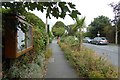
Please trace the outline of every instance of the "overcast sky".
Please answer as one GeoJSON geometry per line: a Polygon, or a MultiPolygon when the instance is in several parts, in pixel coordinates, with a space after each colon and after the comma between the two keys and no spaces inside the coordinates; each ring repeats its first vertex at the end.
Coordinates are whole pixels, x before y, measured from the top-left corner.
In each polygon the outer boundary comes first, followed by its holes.
{"type": "MultiPolygon", "coordinates": [[[[113,3],[111,2],[115,2],[115,3],[119,1],[120,0],[67,0],[68,3],[68,1],[74,3],[76,6],[76,8],[82,15],[79,16],[82,17],[86,16],[86,20],[85,21],[86,25],[89,25],[94,18],[99,16],[102,15],[109,17],[111,19],[113,19],[114,15],[112,7],[111,7],[107,4],[113,3]]],[[[53,17],[50,19],[48,19],[48,23],[50,26],[51,27],[58,21],[63,21],[65,25],[73,24],[74,22],[71,17],[67,16],[66,16],[64,20],[60,18],[58,19],[57,19],[53,17]]],[[[32,12],[37,15],[39,17],[46,23],[45,13],[40,13],[42,12],[36,10],[32,12]]],[[[62,0],[60,1],[64,1],[66,0],[62,0]]]]}

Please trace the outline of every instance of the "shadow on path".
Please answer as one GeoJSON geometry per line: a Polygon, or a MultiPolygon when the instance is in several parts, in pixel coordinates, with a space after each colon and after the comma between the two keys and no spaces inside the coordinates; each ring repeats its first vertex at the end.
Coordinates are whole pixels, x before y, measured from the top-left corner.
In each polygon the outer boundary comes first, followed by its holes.
{"type": "Polygon", "coordinates": [[[51,50],[52,48],[52,54],[53,54],[49,61],[47,72],[45,78],[79,78],[76,72],[70,65],[65,58],[64,55],[63,51],[61,51],[60,46],[59,48],[59,44],[58,46],[56,39],[55,41],[54,39],[50,45],[51,50]]]}

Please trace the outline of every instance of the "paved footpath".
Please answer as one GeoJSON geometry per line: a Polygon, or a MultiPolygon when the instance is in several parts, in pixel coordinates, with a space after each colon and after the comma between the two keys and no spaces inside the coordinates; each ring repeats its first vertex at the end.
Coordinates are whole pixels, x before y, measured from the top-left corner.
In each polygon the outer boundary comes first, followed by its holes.
{"type": "Polygon", "coordinates": [[[76,72],[67,61],[64,56],[63,50],[62,52],[60,48],[59,46],[60,45],[58,45],[56,40],[53,40],[51,44],[50,43],[50,47],[52,50],[53,56],[50,58],[47,71],[45,78],[79,78],[76,72]]]}

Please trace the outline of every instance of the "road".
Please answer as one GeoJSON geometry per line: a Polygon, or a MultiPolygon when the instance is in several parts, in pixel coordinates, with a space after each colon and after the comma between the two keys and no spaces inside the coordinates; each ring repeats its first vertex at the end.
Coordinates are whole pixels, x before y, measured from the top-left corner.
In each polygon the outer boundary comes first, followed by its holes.
{"type": "MultiPolygon", "coordinates": [[[[95,51],[98,55],[106,57],[109,61],[111,61],[112,64],[116,66],[118,66],[118,55],[119,57],[118,52],[118,46],[116,45],[111,44],[107,45],[96,45],[87,43],[83,43],[83,45],[95,51]]],[[[119,47],[119,49],[120,49],[120,48],[119,47]]]]}

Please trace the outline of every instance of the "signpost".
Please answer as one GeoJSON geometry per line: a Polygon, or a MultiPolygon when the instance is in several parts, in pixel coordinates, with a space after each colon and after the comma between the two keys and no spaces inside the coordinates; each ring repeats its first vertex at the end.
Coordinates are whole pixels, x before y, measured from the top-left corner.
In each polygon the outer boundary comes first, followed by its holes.
{"type": "Polygon", "coordinates": [[[98,31],[97,35],[99,38],[100,34],[99,31],[98,31]]]}

